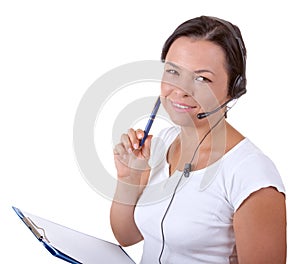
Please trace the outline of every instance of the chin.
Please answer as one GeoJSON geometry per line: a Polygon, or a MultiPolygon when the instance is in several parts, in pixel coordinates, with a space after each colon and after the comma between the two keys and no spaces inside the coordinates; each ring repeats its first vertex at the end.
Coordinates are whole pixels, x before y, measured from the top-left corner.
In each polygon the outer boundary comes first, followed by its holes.
{"type": "Polygon", "coordinates": [[[189,114],[185,113],[182,113],[178,114],[169,114],[169,116],[171,120],[175,125],[182,126],[191,127],[195,127],[195,118],[192,118],[189,114]]]}

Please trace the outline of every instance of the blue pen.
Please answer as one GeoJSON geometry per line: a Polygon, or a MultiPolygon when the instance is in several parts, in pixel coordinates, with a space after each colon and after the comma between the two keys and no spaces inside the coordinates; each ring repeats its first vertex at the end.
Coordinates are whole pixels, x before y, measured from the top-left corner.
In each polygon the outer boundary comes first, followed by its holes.
{"type": "Polygon", "coordinates": [[[158,97],[148,121],[144,131],[144,136],[142,140],[140,142],[140,146],[141,148],[144,144],[146,139],[147,138],[150,131],[152,125],[155,118],[161,102],[160,99],[160,97],[158,97]]]}

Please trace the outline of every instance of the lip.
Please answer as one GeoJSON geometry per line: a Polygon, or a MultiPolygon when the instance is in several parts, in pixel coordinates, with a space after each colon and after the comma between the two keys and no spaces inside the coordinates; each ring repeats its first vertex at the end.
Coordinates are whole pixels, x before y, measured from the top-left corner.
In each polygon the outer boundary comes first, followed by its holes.
{"type": "Polygon", "coordinates": [[[195,106],[193,106],[180,102],[171,101],[171,103],[172,107],[176,110],[174,111],[181,112],[187,112],[191,111],[197,107],[195,106]]]}

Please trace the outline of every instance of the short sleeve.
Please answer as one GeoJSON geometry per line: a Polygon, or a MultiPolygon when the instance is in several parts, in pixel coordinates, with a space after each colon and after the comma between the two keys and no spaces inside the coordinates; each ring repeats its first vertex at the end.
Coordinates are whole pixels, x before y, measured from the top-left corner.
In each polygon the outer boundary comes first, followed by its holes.
{"type": "Polygon", "coordinates": [[[285,189],[280,175],[277,169],[272,161],[268,157],[261,153],[255,153],[243,159],[234,169],[231,181],[229,193],[230,195],[230,201],[235,212],[240,206],[243,202],[246,199],[253,193],[263,188],[272,187],[276,188],[280,192],[285,193],[285,189]]]}

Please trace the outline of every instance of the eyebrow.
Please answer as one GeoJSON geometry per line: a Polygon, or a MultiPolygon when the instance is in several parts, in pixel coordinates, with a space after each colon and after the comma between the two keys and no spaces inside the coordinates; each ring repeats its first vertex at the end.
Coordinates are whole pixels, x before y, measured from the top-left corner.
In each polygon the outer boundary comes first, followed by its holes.
{"type": "Polygon", "coordinates": [[[165,62],[165,64],[168,64],[177,69],[181,69],[181,67],[180,67],[175,64],[171,62],[165,62]]]}
{"type": "MultiPolygon", "coordinates": [[[[197,74],[198,74],[206,72],[210,73],[214,75],[216,74],[210,70],[206,69],[200,69],[195,71],[193,72],[197,74]]],[[[182,69],[181,67],[172,62],[167,61],[166,64],[168,64],[177,69],[182,69]]]]}

